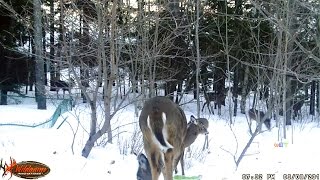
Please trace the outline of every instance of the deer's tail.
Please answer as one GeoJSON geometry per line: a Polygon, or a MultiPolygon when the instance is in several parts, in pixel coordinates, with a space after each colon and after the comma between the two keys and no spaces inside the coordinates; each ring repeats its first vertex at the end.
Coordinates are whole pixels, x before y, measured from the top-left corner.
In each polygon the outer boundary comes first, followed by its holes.
{"type": "Polygon", "coordinates": [[[155,116],[152,118],[157,118],[157,119],[158,120],[153,120],[152,124],[149,115],[147,121],[148,122],[148,126],[152,133],[152,137],[151,137],[153,141],[161,150],[164,153],[172,149],[173,147],[167,140],[168,137],[167,132],[166,122],[167,118],[165,113],[163,112],[162,111],[161,116],[155,117],[155,116]],[[162,120],[158,119],[158,118],[162,118],[160,119],[162,120]]]}

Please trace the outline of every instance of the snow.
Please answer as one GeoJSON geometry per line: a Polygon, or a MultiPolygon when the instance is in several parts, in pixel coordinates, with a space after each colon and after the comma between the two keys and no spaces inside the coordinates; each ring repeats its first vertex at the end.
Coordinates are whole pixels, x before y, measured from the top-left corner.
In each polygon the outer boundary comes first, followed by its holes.
{"type": "MultiPolygon", "coordinates": [[[[47,180],[66,179],[75,179],[79,180],[96,179],[135,179],[138,165],[135,154],[131,154],[131,148],[135,143],[136,149],[142,148],[142,141],[139,135],[138,118],[134,116],[134,109],[132,104],[125,107],[116,114],[112,121],[112,126],[114,135],[113,144],[106,143],[106,135],[99,139],[88,158],[81,157],[81,151],[85,144],[88,137],[90,110],[88,106],[79,101],[73,110],[62,115],[53,128],[43,127],[32,128],[28,127],[6,126],[0,126],[0,156],[4,161],[9,162],[11,157],[18,161],[37,161],[45,164],[50,167],[50,173],[41,179],[47,180]],[[59,127],[64,118],[68,119],[59,127]]],[[[192,176],[201,175],[203,180],[222,179],[242,179],[243,174],[262,174],[264,180],[268,174],[275,174],[276,179],[282,179],[284,173],[297,174],[314,173],[319,174],[320,170],[318,165],[320,161],[319,148],[319,139],[320,135],[319,124],[311,121],[312,116],[304,116],[307,121],[299,122],[293,122],[293,126],[287,127],[287,139],[279,141],[277,135],[283,131],[275,127],[275,123],[272,119],[272,130],[263,132],[256,137],[237,168],[234,161],[234,157],[238,157],[251,136],[248,129],[246,116],[239,113],[237,117],[231,117],[235,124],[229,125],[228,107],[223,107],[221,116],[209,114],[206,108],[202,116],[209,119],[209,150],[202,151],[205,137],[201,134],[186,154],[185,167],[187,175],[192,176]],[[274,147],[280,142],[287,143],[285,147],[274,147]]],[[[47,101],[48,110],[38,110],[35,101],[29,97],[0,107],[0,124],[13,123],[33,125],[46,121],[52,116],[59,102],[54,100],[47,101]]],[[[188,121],[191,114],[196,114],[196,101],[181,106],[185,111],[188,121]]],[[[183,101],[188,102],[192,99],[192,95],[186,95],[183,101]]],[[[21,179],[13,175],[12,180],[21,179]]],[[[8,180],[10,175],[3,178],[8,180]]],[[[99,116],[101,116],[101,109],[99,109],[99,116]]]]}

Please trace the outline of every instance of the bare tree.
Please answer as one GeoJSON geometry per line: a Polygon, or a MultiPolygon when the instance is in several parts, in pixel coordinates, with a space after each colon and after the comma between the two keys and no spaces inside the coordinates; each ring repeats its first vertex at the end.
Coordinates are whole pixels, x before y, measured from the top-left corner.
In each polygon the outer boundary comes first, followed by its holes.
{"type": "MultiPolygon", "coordinates": [[[[113,82],[116,80],[116,73],[117,69],[116,58],[116,46],[117,20],[116,15],[117,3],[112,3],[111,6],[110,27],[110,61],[109,65],[105,54],[104,43],[105,41],[104,32],[107,26],[105,19],[108,15],[104,13],[106,8],[107,3],[96,3],[96,8],[98,23],[98,31],[99,29],[98,37],[98,41],[99,47],[98,52],[98,68],[102,68],[103,86],[104,90],[103,94],[104,120],[101,128],[97,129],[97,119],[96,114],[91,116],[91,125],[89,137],[82,151],[82,155],[87,158],[96,141],[103,135],[107,132],[108,138],[108,142],[112,142],[111,118],[115,114],[111,110],[113,82]]],[[[97,83],[95,87],[93,99],[90,98],[89,94],[85,93],[86,98],[90,100],[90,105],[93,112],[96,112],[96,99],[99,85],[97,83]]],[[[114,110],[117,112],[117,109],[114,110]]]]}
{"type": "Polygon", "coordinates": [[[54,44],[54,35],[55,31],[54,24],[55,26],[54,15],[55,15],[54,8],[54,0],[50,0],[50,13],[49,17],[50,29],[50,44],[49,61],[50,81],[50,91],[53,91],[54,89],[51,85],[52,80],[55,79],[56,79],[55,65],[54,58],[55,53],[54,44]]]}
{"type": "Polygon", "coordinates": [[[199,43],[199,29],[200,11],[200,1],[198,0],[196,2],[196,10],[195,33],[196,52],[196,84],[197,90],[196,88],[197,94],[197,116],[199,119],[200,115],[200,100],[199,96],[200,88],[199,84],[200,68],[200,63],[201,59],[199,43]]]}
{"type": "Polygon", "coordinates": [[[42,54],[42,49],[43,51],[42,44],[42,16],[41,5],[42,5],[40,0],[33,0],[34,12],[34,35],[35,51],[36,71],[35,69],[36,75],[36,98],[38,106],[38,109],[46,109],[46,97],[45,93],[46,93],[45,89],[44,74],[44,62],[42,54]]]}

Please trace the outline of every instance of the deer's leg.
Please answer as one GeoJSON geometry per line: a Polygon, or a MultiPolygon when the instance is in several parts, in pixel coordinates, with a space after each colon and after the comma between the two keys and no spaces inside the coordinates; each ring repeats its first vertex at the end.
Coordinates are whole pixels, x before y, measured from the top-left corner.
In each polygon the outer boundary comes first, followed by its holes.
{"type": "Polygon", "coordinates": [[[182,175],[185,175],[184,168],[184,150],[183,150],[180,156],[182,157],[180,157],[180,161],[181,167],[182,175]]]}
{"type": "Polygon", "coordinates": [[[218,103],[218,115],[221,116],[221,103],[218,103]]]}
{"type": "Polygon", "coordinates": [[[206,104],[206,102],[205,102],[202,107],[202,110],[201,110],[203,113],[203,110],[206,104]]]}
{"type": "Polygon", "coordinates": [[[151,172],[152,176],[152,180],[158,180],[160,175],[163,164],[161,156],[162,155],[158,153],[160,152],[155,152],[156,151],[150,153],[147,153],[148,160],[150,163],[151,172]]]}
{"type": "Polygon", "coordinates": [[[209,112],[213,114],[214,114],[213,106],[212,106],[210,102],[209,101],[208,106],[209,112]],[[210,110],[209,108],[210,106],[210,110]],[[212,112],[210,112],[210,111],[211,111],[212,112]]]}
{"type": "Polygon", "coordinates": [[[183,161],[181,161],[184,154],[184,151],[182,151],[182,153],[178,156],[179,157],[175,159],[175,167],[174,165],[175,169],[175,174],[179,173],[178,172],[178,170],[177,168],[179,161],[181,165],[182,166],[181,162],[183,161]]]}
{"type": "Polygon", "coordinates": [[[173,165],[174,154],[174,150],[171,150],[167,151],[164,155],[164,160],[165,166],[163,170],[165,171],[163,171],[164,179],[167,180],[173,180],[173,167],[174,163],[173,165]]]}
{"type": "Polygon", "coordinates": [[[209,147],[208,142],[208,134],[205,134],[205,141],[203,147],[203,151],[206,149],[208,149],[208,145],[209,147]]]}
{"type": "Polygon", "coordinates": [[[302,120],[302,114],[301,109],[299,110],[297,116],[298,114],[298,120],[302,120]]]}
{"type": "Polygon", "coordinates": [[[206,102],[209,113],[215,114],[214,113],[214,112],[211,105],[210,101],[208,101],[206,102]]]}
{"type": "Polygon", "coordinates": [[[181,156],[179,156],[178,159],[175,160],[175,166],[174,164],[175,169],[174,170],[176,175],[178,173],[178,169],[177,168],[179,162],[181,158],[181,156]]]}

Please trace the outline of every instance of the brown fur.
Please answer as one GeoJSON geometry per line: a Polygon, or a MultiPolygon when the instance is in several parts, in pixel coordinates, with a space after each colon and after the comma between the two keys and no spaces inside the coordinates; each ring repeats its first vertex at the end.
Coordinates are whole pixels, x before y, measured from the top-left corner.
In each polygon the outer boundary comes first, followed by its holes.
{"type": "Polygon", "coordinates": [[[75,83],[73,79],[70,79],[68,82],[60,80],[51,80],[50,83],[52,87],[56,92],[57,94],[57,98],[58,96],[59,90],[62,89],[63,91],[63,98],[65,95],[65,91],[68,91],[69,95],[70,93],[70,92],[75,83]]]}
{"type": "Polygon", "coordinates": [[[184,146],[185,148],[190,146],[196,139],[199,134],[206,134],[208,133],[207,129],[209,125],[208,120],[205,118],[201,118],[197,119],[193,116],[190,117],[190,121],[188,124],[187,130],[187,134],[185,139],[184,142],[184,146]]]}
{"type": "MultiPolygon", "coordinates": [[[[208,134],[207,127],[208,129],[209,124],[208,120],[205,118],[199,118],[197,119],[193,116],[191,116],[188,125],[187,130],[187,134],[184,140],[184,146],[183,151],[180,158],[181,169],[182,171],[182,175],[185,175],[184,168],[184,154],[185,148],[189,147],[190,145],[194,143],[199,134],[208,134]]],[[[177,171],[177,163],[176,165],[176,173],[177,171]]]]}
{"type": "Polygon", "coordinates": [[[294,117],[293,115],[294,118],[298,116],[299,115],[301,115],[301,109],[304,103],[304,100],[298,100],[294,101],[293,107],[294,117]]]}
{"type": "Polygon", "coordinates": [[[187,133],[187,123],[185,115],[183,111],[173,102],[169,99],[165,97],[155,97],[146,101],[141,112],[139,119],[139,123],[143,136],[144,148],[151,168],[152,180],[158,180],[160,173],[162,172],[165,180],[172,180],[173,176],[173,172],[174,166],[178,161],[180,156],[183,151],[183,141],[187,133]],[[166,120],[164,125],[163,118],[165,113],[166,120]],[[166,132],[166,134],[162,132],[166,132]]]}
{"type": "Polygon", "coordinates": [[[260,124],[260,121],[263,120],[264,120],[263,122],[269,131],[271,128],[271,122],[269,118],[266,118],[264,112],[256,110],[257,109],[250,109],[248,112],[250,120],[254,120],[258,123],[260,124]]]}
{"type": "MultiPolygon", "coordinates": [[[[207,119],[205,118],[201,118],[197,119],[193,116],[191,116],[189,122],[187,126],[187,133],[185,137],[183,147],[183,151],[178,159],[180,160],[182,175],[184,175],[185,174],[184,169],[184,150],[192,144],[193,144],[199,134],[208,134],[208,133],[207,129],[209,124],[207,119]]],[[[139,160],[139,165],[137,179],[140,180],[151,180],[151,172],[150,168],[144,171],[140,170],[143,169],[147,169],[144,167],[150,167],[149,162],[148,160],[139,160]]],[[[175,167],[175,171],[177,174],[177,165],[179,161],[176,161],[175,167]]],[[[142,159],[143,159],[143,156],[138,156],[142,159]]],[[[179,111],[182,111],[181,107],[179,111]]]]}
{"type": "Polygon", "coordinates": [[[214,112],[212,108],[211,106],[210,108],[210,102],[213,101],[214,101],[215,110],[218,105],[218,115],[221,115],[221,105],[224,105],[225,107],[225,101],[226,95],[224,94],[218,94],[214,92],[205,92],[204,94],[205,100],[205,102],[202,107],[202,112],[206,104],[209,111],[209,113],[215,114],[214,113],[214,112]]]}

